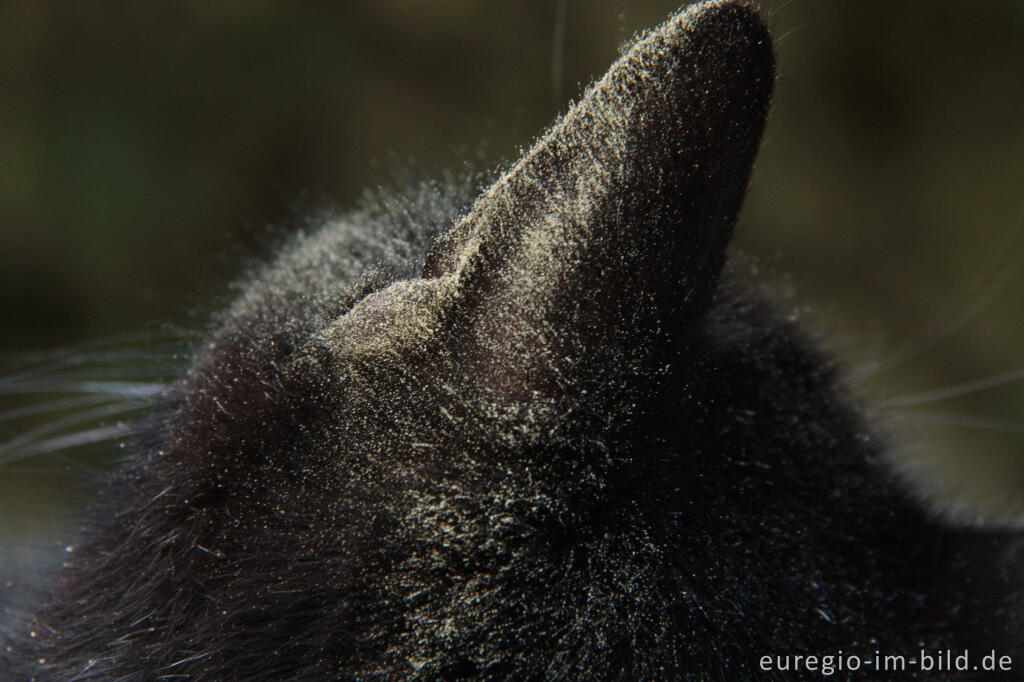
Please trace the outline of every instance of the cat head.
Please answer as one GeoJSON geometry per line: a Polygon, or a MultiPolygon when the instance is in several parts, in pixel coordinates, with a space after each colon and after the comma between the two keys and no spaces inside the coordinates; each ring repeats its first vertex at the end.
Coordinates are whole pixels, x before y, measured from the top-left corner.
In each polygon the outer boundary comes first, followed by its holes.
{"type": "MultiPolygon", "coordinates": [[[[112,496],[115,516],[83,551],[60,605],[40,616],[57,649],[87,652],[92,669],[114,671],[126,663],[106,642],[131,640],[151,666],[164,665],[186,648],[204,653],[178,670],[230,669],[236,674],[292,674],[327,661],[327,670],[367,671],[420,669],[512,671],[520,654],[504,638],[532,633],[539,641],[584,613],[597,631],[641,627],[635,642],[678,636],[677,620],[651,572],[667,548],[644,531],[636,501],[644,495],[680,503],[651,462],[667,457],[667,431],[680,438],[675,422],[686,404],[714,403],[714,390],[688,394],[708,348],[709,311],[720,296],[720,275],[767,115],[775,73],[772,42],[756,11],[746,2],[715,0],[686,9],[637,39],[599,81],[465,210],[424,219],[419,232],[440,232],[410,269],[360,267],[417,251],[383,245],[372,215],[350,215],[301,240],[246,285],[139,446],[140,455],[112,496]],[[618,574],[625,583],[600,599],[600,584],[618,574]],[[626,466],[646,446],[641,466],[626,466]]],[[[588,628],[575,628],[561,640],[581,667],[594,648],[588,628]]],[[[727,332],[718,336],[724,350],[738,342],[727,332]]]]}
{"type": "MultiPolygon", "coordinates": [[[[170,492],[184,509],[199,508],[214,558],[198,555],[235,594],[255,587],[233,561],[243,536],[295,595],[315,583],[334,595],[333,614],[344,622],[323,632],[356,650],[370,620],[409,640],[387,655],[432,659],[436,647],[506,630],[517,620],[505,615],[558,566],[553,547],[573,545],[572,535],[589,532],[613,478],[641,443],[658,442],[659,434],[645,432],[660,404],[680,405],[678,376],[696,362],[694,337],[702,337],[766,118],[775,73],[772,42],[756,11],[743,2],[709,2],[687,9],[636,40],[600,80],[431,244],[410,277],[358,277],[325,301],[323,281],[307,281],[290,261],[259,280],[233,309],[182,390],[167,467],[187,460],[189,475],[165,477],[185,484],[170,492]],[[206,511],[225,506],[246,534],[206,511]],[[311,315],[310,300],[324,300],[322,315],[311,315]],[[308,557],[305,571],[296,571],[294,557],[308,557]]],[[[337,226],[299,246],[298,253],[334,251],[337,226]]]]}

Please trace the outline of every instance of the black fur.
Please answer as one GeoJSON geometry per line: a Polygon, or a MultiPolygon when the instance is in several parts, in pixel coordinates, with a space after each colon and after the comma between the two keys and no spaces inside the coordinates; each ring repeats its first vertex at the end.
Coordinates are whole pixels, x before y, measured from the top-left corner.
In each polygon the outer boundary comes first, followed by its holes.
{"type": "Polygon", "coordinates": [[[903,654],[950,649],[1018,656],[1022,632],[1020,533],[955,527],[928,512],[886,466],[885,444],[848,399],[835,370],[782,314],[724,261],[767,112],[775,69],[770,39],[754,9],[742,2],[715,1],[685,11],[639,40],[521,160],[473,200],[475,180],[426,186],[386,207],[355,212],[294,241],[274,263],[245,284],[151,424],[45,602],[10,628],[0,654],[8,678],[51,680],[180,677],[199,679],[368,678],[790,679],[758,664],[767,654],[903,654]]]}

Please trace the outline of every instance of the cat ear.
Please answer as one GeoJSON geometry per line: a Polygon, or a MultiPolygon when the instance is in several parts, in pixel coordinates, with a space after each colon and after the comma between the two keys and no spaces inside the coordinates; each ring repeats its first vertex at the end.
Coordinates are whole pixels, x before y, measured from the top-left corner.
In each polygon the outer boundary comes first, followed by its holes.
{"type": "Polygon", "coordinates": [[[446,353],[487,381],[492,389],[520,396],[564,390],[589,376],[607,380],[604,362],[633,364],[640,357],[660,359],[709,307],[765,122],[774,76],[774,55],[767,29],[749,3],[718,1],[693,6],[638,39],[598,82],[506,173],[479,198],[467,216],[439,240],[427,258],[421,280],[400,283],[368,297],[349,313],[345,345],[394,349],[396,343],[408,348],[442,337],[446,353]]]}

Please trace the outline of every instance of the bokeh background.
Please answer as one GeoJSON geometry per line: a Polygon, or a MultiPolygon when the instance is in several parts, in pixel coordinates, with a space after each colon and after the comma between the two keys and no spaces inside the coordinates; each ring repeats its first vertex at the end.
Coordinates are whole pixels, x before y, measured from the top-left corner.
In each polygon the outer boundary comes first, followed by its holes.
{"type": "MultiPolygon", "coordinates": [[[[9,376],[78,353],[46,355],[56,348],[128,349],[119,362],[130,372],[137,353],[165,354],[167,329],[201,329],[206,315],[227,300],[229,281],[253,259],[266,257],[282,234],[328,207],[349,207],[367,189],[391,184],[398,166],[430,171],[494,165],[529,143],[638,30],[659,23],[678,3],[668,0],[529,2],[362,0],[331,3],[249,0],[242,2],[10,2],[0,4],[0,351],[9,376]]],[[[945,504],[984,512],[1024,508],[1024,380],[1012,379],[1023,364],[1024,235],[1024,4],[1017,0],[930,0],[923,2],[772,0],[763,3],[778,41],[780,72],[775,103],[736,243],[765,279],[789,296],[813,328],[828,331],[829,347],[855,370],[852,382],[905,435],[898,457],[945,504]],[[982,391],[957,390],[961,384],[1005,374],[982,391]]],[[[0,552],[52,528],[117,457],[116,442],[44,456],[0,449],[0,552]]],[[[22,419],[10,411],[67,397],[54,392],[26,395],[8,387],[0,392],[0,444],[55,419],[59,412],[22,419]]],[[[110,367],[95,370],[102,379],[118,376],[110,367]]],[[[173,357],[156,374],[173,372],[173,357]]],[[[148,380],[151,364],[136,371],[148,380]]]]}

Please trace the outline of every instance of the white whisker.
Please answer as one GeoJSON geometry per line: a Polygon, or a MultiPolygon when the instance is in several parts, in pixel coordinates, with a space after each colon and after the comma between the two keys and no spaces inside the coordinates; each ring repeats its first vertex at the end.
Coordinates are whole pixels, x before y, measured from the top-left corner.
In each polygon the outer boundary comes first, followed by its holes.
{"type": "Polygon", "coordinates": [[[987,430],[1004,433],[1024,434],[1024,421],[991,417],[941,412],[927,412],[911,411],[909,412],[890,415],[890,419],[897,421],[913,422],[933,425],[987,430]]]}
{"type": "Polygon", "coordinates": [[[27,382],[10,382],[0,379],[0,395],[15,395],[57,393],[72,393],[100,395],[128,399],[149,400],[157,397],[167,390],[167,386],[161,383],[97,381],[42,380],[27,382]]]}
{"type": "Polygon", "coordinates": [[[80,412],[48,422],[40,426],[25,432],[11,439],[0,445],[0,461],[4,451],[17,451],[39,441],[41,437],[56,433],[66,429],[80,426],[84,424],[106,418],[122,415],[141,408],[144,404],[125,402],[118,402],[80,412]]]}
{"type": "Polygon", "coordinates": [[[114,425],[98,427],[90,430],[40,441],[32,442],[16,448],[8,448],[6,444],[0,446],[0,465],[5,465],[15,461],[42,454],[51,455],[52,453],[85,445],[118,439],[132,434],[137,431],[137,427],[131,424],[120,423],[114,425]]]}
{"type": "Polygon", "coordinates": [[[19,408],[13,408],[0,413],[0,422],[15,420],[47,413],[92,406],[107,402],[112,399],[102,395],[86,395],[72,398],[53,400],[34,404],[19,408]]]}
{"type": "Polygon", "coordinates": [[[856,381],[880,375],[902,366],[948,337],[959,329],[984,308],[1013,280],[1024,270],[1024,256],[1012,257],[1014,245],[1021,244],[1024,231],[1024,204],[1022,204],[1015,226],[1008,234],[992,258],[964,292],[943,313],[934,319],[919,333],[908,339],[891,352],[872,362],[864,363],[851,373],[856,381]],[[1001,266],[1007,255],[1011,254],[1010,261],[1001,266]]]}
{"type": "Polygon", "coordinates": [[[1010,383],[1017,380],[1024,378],[1024,366],[1010,371],[950,386],[943,388],[898,396],[885,400],[880,404],[884,408],[908,407],[930,403],[971,394],[1010,383]]]}

